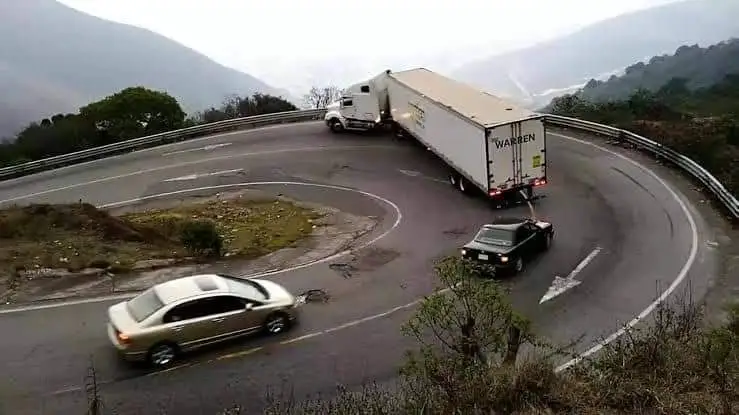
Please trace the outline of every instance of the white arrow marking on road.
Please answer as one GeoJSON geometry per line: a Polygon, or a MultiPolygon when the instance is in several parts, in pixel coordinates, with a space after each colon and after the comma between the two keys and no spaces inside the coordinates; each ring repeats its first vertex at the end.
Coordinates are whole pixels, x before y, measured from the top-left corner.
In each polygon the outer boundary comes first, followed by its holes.
{"type": "Polygon", "coordinates": [[[573,288],[581,283],[581,281],[574,279],[597,255],[603,248],[597,247],[586,257],[582,260],[572,272],[565,278],[562,278],[556,275],[553,282],[544,296],[540,300],[539,305],[554,298],[573,288]]]}
{"type": "Polygon", "coordinates": [[[196,151],[208,151],[227,146],[231,145],[232,143],[228,142],[230,143],[222,143],[210,145],[207,145],[203,147],[191,149],[180,150],[172,152],[164,153],[161,155],[166,156],[196,151]]]}
{"type": "Polygon", "coordinates": [[[227,170],[208,173],[198,174],[194,174],[183,176],[167,179],[163,181],[165,182],[183,181],[194,180],[203,177],[222,175],[231,173],[235,173],[243,171],[243,169],[235,169],[233,170],[227,170]]]}

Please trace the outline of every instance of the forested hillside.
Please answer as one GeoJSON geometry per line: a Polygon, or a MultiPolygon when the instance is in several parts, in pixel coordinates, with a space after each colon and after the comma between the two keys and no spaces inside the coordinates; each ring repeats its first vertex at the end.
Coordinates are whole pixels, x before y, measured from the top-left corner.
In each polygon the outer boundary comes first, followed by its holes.
{"type": "MultiPolygon", "coordinates": [[[[549,112],[616,126],[646,136],[690,157],[716,175],[735,195],[739,195],[739,72],[727,75],[719,82],[709,87],[690,89],[688,80],[684,78],[673,78],[654,93],[644,89],[635,90],[626,100],[591,103],[577,95],[569,95],[553,100],[549,112]]],[[[711,60],[702,60],[709,65],[711,60]]],[[[702,68],[699,63],[695,68],[702,68]]]]}
{"type": "Polygon", "coordinates": [[[696,45],[689,46],[685,45],[677,49],[674,54],[668,55],[655,56],[647,62],[640,62],[628,67],[622,76],[612,76],[607,82],[592,80],[579,93],[583,98],[593,101],[620,100],[628,98],[635,90],[641,88],[653,92],[661,88],[674,78],[680,78],[685,80],[684,85],[691,90],[710,86],[719,82],[728,74],[739,73],[739,39],[733,39],[703,48],[696,45]]]}
{"type": "Polygon", "coordinates": [[[166,92],[153,90],[138,86],[126,88],[101,100],[87,104],[79,109],[77,113],[60,113],[30,124],[19,133],[16,139],[0,142],[0,167],[8,166],[87,149],[144,136],[151,135],[186,127],[230,119],[279,112],[297,110],[295,105],[279,97],[257,93],[246,97],[231,94],[218,108],[211,107],[188,118],[183,108],[176,98],[166,92]]]}
{"type": "Polygon", "coordinates": [[[452,74],[454,78],[476,85],[498,96],[507,96],[530,102],[537,107],[545,105],[559,91],[572,91],[592,78],[603,79],[611,73],[621,73],[626,66],[648,57],[672,52],[682,44],[707,46],[739,35],[739,25],[736,20],[739,15],[739,0],[689,0],[674,2],[625,14],[590,25],[569,35],[545,41],[533,46],[465,64],[452,74]]]}

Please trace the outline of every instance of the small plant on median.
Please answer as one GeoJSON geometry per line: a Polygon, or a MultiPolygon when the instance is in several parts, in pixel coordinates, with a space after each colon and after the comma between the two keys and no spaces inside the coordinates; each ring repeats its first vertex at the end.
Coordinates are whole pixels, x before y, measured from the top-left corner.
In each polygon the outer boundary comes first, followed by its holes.
{"type": "Polygon", "coordinates": [[[180,233],[180,239],[184,247],[196,256],[213,256],[220,257],[223,245],[223,240],[217,231],[215,223],[209,220],[194,220],[183,223],[180,233]]]}

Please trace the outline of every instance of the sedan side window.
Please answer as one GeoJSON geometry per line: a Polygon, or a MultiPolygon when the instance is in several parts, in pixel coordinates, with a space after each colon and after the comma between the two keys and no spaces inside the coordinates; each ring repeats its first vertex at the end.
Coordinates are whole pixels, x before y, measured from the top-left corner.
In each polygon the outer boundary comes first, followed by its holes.
{"type": "Polygon", "coordinates": [[[209,300],[213,300],[210,306],[212,312],[208,314],[220,314],[227,313],[235,311],[244,310],[246,306],[246,302],[238,297],[227,295],[220,295],[222,296],[213,297],[209,300]]]}
{"type": "Polygon", "coordinates": [[[210,298],[193,300],[177,306],[167,312],[163,318],[163,323],[165,324],[173,322],[188,320],[203,317],[212,314],[209,306],[210,298]]]}

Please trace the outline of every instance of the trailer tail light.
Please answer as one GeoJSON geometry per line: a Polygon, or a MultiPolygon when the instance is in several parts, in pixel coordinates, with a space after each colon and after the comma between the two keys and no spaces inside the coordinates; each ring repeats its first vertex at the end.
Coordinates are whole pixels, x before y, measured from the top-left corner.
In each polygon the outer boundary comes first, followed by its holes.
{"type": "Polygon", "coordinates": [[[501,194],[501,191],[498,189],[493,189],[489,191],[489,196],[497,196],[501,194]]]}
{"type": "Polygon", "coordinates": [[[545,185],[547,183],[545,179],[535,179],[534,182],[534,186],[538,186],[545,185]]]}

